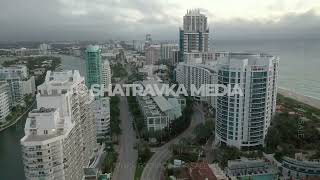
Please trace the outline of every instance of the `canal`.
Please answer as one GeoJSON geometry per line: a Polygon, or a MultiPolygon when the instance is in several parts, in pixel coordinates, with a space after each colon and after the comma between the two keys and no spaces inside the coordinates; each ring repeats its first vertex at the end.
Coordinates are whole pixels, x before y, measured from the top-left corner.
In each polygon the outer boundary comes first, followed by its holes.
{"type": "MultiPolygon", "coordinates": [[[[24,126],[26,118],[27,117],[23,117],[17,124],[12,126],[4,131],[0,132],[0,180],[24,180],[24,173],[22,161],[22,155],[21,151],[20,140],[24,135],[24,126]]],[[[66,70],[68,69],[73,70],[79,70],[81,75],[85,75],[85,64],[83,59],[76,57],[62,55],[58,55],[61,59],[61,69],[66,70]]],[[[3,62],[1,59],[0,63],[3,62]]]]}

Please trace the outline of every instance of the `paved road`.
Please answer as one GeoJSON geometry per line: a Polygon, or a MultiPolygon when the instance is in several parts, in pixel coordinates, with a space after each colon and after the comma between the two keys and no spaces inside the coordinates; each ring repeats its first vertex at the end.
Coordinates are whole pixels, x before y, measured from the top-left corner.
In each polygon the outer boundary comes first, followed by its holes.
{"type": "Polygon", "coordinates": [[[201,107],[197,106],[198,107],[194,107],[194,112],[193,114],[191,123],[188,129],[174,139],[173,139],[164,145],[158,148],[154,149],[155,151],[154,155],[151,158],[148,162],[142,174],[141,179],[142,180],[160,180],[162,176],[162,174],[164,170],[163,164],[170,158],[171,154],[170,150],[169,152],[169,147],[173,144],[178,143],[180,139],[186,137],[190,137],[192,134],[192,132],[196,125],[205,121],[204,114],[201,110],[201,107]]]}
{"type": "Polygon", "coordinates": [[[137,158],[137,150],[133,149],[136,142],[136,136],[132,126],[131,117],[129,117],[129,112],[128,105],[126,97],[120,97],[120,113],[121,125],[122,133],[120,136],[120,142],[119,146],[120,146],[119,156],[116,168],[115,168],[112,180],[127,180],[134,179],[134,176],[137,158]]]}

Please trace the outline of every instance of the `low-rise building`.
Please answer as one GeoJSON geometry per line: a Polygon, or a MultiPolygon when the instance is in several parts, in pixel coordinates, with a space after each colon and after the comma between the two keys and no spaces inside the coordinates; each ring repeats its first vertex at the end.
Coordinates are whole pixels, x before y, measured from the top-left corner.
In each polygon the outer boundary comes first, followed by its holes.
{"type": "Polygon", "coordinates": [[[295,180],[305,179],[308,177],[315,177],[320,178],[320,160],[309,161],[309,160],[304,159],[300,159],[300,160],[288,157],[283,157],[282,160],[282,167],[280,168],[282,172],[282,174],[286,179],[290,179],[295,180]]]}
{"type": "MultiPolygon", "coordinates": [[[[172,121],[182,116],[182,110],[184,106],[185,108],[185,102],[186,101],[180,100],[185,98],[181,97],[173,97],[155,96],[148,95],[144,96],[138,96],[136,97],[139,104],[140,109],[144,116],[146,124],[146,126],[149,131],[160,130],[164,129],[164,128],[169,126],[171,122],[172,121]]],[[[151,82],[146,81],[142,82],[142,83],[145,88],[147,84],[151,83],[151,84],[156,82],[151,82]]]]}
{"type": "Polygon", "coordinates": [[[277,167],[274,166],[269,162],[263,159],[254,159],[240,158],[242,159],[234,160],[229,160],[228,162],[228,166],[226,172],[229,177],[233,180],[240,179],[256,179],[260,178],[271,179],[276,179],[277,177],[278,172],[277,167]]]}
{"type": "Polygon", "coordinates": [[[189,178],[187,179],[194,180],[228,180],[227,176],[224,173],[221,169],[217,164],[209,164],[205,162],[199,162],[195,163],[191,163],[189,169],[188,168],[189,178]]]}

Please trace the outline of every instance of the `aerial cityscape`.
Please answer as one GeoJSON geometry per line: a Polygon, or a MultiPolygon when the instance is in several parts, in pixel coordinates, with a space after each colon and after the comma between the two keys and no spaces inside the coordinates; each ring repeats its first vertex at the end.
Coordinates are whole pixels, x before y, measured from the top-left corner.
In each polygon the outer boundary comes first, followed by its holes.
{"type": "Polygon", "coordinates": [[[250,0],[227,1],[164,1],[114,0],[107,2],[79,0],[79,2],[65,0],[39,3],[33,0],[23,8],[15,6],[21,2],[15,0],[6,2],[0,8],[0,24],[4,25],[0,30],[0,180],[246,180],[320,180],[320,82],[319,78],[320,56],[320,3],[315,0],[302,1],[296,0],[276,0],[258,3],[250,0]],[[14,8],[27,14],[14,16],[14,8]]]}

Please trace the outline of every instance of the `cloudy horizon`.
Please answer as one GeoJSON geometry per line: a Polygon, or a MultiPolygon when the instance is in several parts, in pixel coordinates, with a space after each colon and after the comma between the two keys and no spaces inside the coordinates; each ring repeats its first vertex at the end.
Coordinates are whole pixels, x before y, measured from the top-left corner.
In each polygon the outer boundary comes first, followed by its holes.
{"type": "Polygon", "coordinates": [[[318,38],[320,34],[320,1],[316,0],[270,0],[266,1],[246,0],[227,0],[223,1],[213,0],[186,1],[180,0],[134,0],[53,0],[49,1],[33,0],[24,1],[22,0],[1,0],[0,13],[0,41],[33,41],[56,40],[98,40],[115,39],[142,40],[147,33],[152,34],[153,39],[160,40],[178,40],[178,29],[182,24],[182,18],[188,9],[199,8],[208,18],[210,29],[210,39],[253,39],[268,38],[272,39],[283,38],[318,38]]]}

